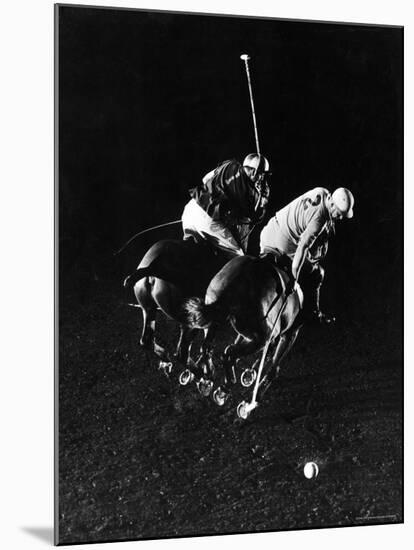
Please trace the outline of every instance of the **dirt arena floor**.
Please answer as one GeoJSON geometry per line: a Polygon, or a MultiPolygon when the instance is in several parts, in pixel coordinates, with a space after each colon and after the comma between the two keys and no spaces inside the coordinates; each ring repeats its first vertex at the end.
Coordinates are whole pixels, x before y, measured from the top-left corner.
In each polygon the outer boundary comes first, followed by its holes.
{"type": "MultiPolygon", "coordinates": [[[[99,283],[83,301],[69,292],[61,298],[60,315],[59,502],[59,536],[60,544],[341,526],[403,522],[402,495],[402,369],[398,329],[371,311],[366,319],[340,319],[331,327],[310,327],[302,331],[281,372],[281,376],[247,420],[237,418],[236,405],[252,391],[238,386],[223,408],[198,393],[195,386],[179,386],[176,370],[169,381],[157,368],[157,360],[138,346],[139,334],[142,324],[140,310],[127,307],[114,285],[99,283]],[[319,464],[319,476],[309,481],[303,475],[304,464],[310,460],[319,464]]],[[[162,342],[172,350],[177,337],[177,326],[161,317],[158,327],[162,342]]],[[[233,338],[229,330],[217,344],[217,353],[233,338]]]]}

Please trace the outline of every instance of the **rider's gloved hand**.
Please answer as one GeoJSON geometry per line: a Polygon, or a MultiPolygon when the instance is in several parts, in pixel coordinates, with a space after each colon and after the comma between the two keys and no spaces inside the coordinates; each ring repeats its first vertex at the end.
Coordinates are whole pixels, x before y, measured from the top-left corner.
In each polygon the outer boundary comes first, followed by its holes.
{"type": "Polygon", "coordinates": [[[264,180],[260,180],[255,183],[255,187],[261,198],[261,201],[268,201],[270,194],[270,188],[268,183],[264,180]]]}

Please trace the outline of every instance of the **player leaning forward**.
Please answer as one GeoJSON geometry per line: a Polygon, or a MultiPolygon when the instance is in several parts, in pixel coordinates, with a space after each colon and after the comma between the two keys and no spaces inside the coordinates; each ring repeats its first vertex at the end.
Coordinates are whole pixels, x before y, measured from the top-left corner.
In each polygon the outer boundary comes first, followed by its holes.
{"type": "Polygon", "coordinates": [[[274,255],[278,264],[282,266],[288,264],[291,269],[294,281],[298,281],[304,293],[305,298],[304,307],[304,318],[309,319],[317,319],[324,323],[334,320],[321,312],[319,306],[319,296],[324,277],[324,270],[320,264],[327,252],[329,237],[335,232],[335,223],[340,220],[353,217],[354,196],[347,188],[338,188],[331,194],[326,188],[318,187],[300,196],[275,214],[261,232],[260,241],[261,253],[274,255]]]}
{"type": "Polygon", "coordinates": [[[247,248],[247,240],[252,228],[263,219],[268,201],[269,193],[268,179],[270,175],[268,161],[262,154],[248,154],[241,165],[237,160],[229,160],[222,163],[216,168],[204,176],[202,184],[190,190],[191,199],[184,208],[182,219],[184,238],[192,237],[198,240],[207,240],[216,247],[234,254],[243,255],[247,248]]]}

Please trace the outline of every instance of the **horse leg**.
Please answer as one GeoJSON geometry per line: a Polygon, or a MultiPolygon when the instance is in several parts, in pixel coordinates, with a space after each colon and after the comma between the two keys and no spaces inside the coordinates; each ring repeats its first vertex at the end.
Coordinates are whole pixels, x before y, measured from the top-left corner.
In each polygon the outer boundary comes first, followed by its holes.
{"type": "Polygon", "coordinates": [[[154,353],[160,359],[159,364],[159,368],[167,375],[169,375],[172,369],[172,363],[166,349],[157,343],[155,341],[155,333],[156,311],[143,309],[143,327],[140,344],[143,348],[154,353]]]}
{"type": "Polygon", "coordinates": [[[176,359],[185,366],[187,365],[189,359],[190,349],[197,332],[197,329],[192,329],[181,324],[180,329],[180,334],[176,349],[175,354],[176,359]]]}
{"type": "Polygon", "coordinates": [[[157,309],[157,305],[154,301],[151,294],[151,286],[147,277],[138,281],[134,287],[135,296],[143,314],[143,326],[140,340],[140,344],[145,350],[154,351],[154,343],[155,325],[157,309]]]}
{"type": "Polygon", "coordinates": [[[141,280],[135,285],[134,290],[137,301],[141,307],[143,314],[143,326],[140,341],[140,345],[145,349],[154,353],[160,358],[159,368],[163,370],[165,374],[169,374],[172,365],[166,349],[155,342],[155,332],[157,309],[157,305],[153,299],[151,290],[152,288],[148,278],[146,278],[141,280]]]}
{"type": "Polygon", "coordinates": [[[280,337],[270,362],[268,373],[261,379],[259,387],[262,389],[261,394],[263,396],[273,382],[280,375],[280,364],[292,348],[295,342],[301,327],[297,328],[293,327],[282,335],[280,337]]]}
{"type": "MultiPolygon", "coordinates": [[[[199,351],[197,358],[194,361],[191,356],[191,351],[194,341],[194,337],[191,339],[188,350],[187,357],[187,366],[198,379],[204,375],[209,376],[214,376],[214,368],[212,362],[212,353],[213,355],[212,342],[216,332],[216,328],[213,324],[203,330],[203,336],[199,351]],[[205,366],[207,370],[203,368],[205,366]]],[[[194,330],[194,335],[198,329],[188,329],[190,330],[194,330]]]]}
{"type": "Polygon", "coordinates": [[[234,343],[228,346],[225,351],[223,356],[224,378],[224,387],[228,388],[230,384],[236,383],[235,366],[241,358],[254,353],[260,349],[264,344],[265,337],[263,333],[257,332],[249,335],[249,338],[245,337],[241,334],[238,335],[234,343]]]}
{"type": "MultiPolygon", "coordinates": [[[[185,385],[194,380],[198,383],[203,379],[205,382],[210,384],[210,380],[214,375],[214,366],[212,360],[212,344],[216,331],[216,327],[213,323],[203,331],[203,338],[200,347],[200,352],[196,360],[193,360],[191,356],[191,349],[198,329],[191,329],[187,327],[183,327],[183,330],[188,332],[189,344],[186,353],[186,361],[181,361],[188,366],[180,378],[180,384],[185,385]]],[[[184,335],[180,335],[180,340],[184,340],[184,335]]]]}
{"type": "MultiPolygon", "coordinates": [[[[292,327],[279,337],[274,353],[269,365],[267,365],[268,373],[263,376],[260,374],[260,370],[253,390],[252,397],[250,402],[242,401],[238,406],[237,413],[240,418],[245,419],[249,416],[250,412],[257,407],[258,403],[257,397],[259,389],[262,388],[262,396],[266,391],[279,373],[278,365],[284,356],[288,353],[296,339],[299,329],[292,327]]],[[[261,361],[265,361],[265,357],[261,357],[261,361]]]]}
{"type": "Polygon", "coordinates": [[[143,326],[141,335],[140,340],[140,344],[143,348],[147,350],[154,351],[154,347],[155,343],[154,338],[155,330],[156,310],[142,308],[143,318],[143,326]]]}
{"type": "Polygon", "coordinates": [[[204,356],[211,356],[213,352],[212,344],[215,336],[217,332],[217,324],[213,323],[207,327],[203,332],[203,338],[200,347],[201,354],[204,356]]]}
{"type": "Polygon", "coordinates": [[[263,346],[264,338],[259,332],[255,335],[251,335],[253,338],[247,338],[240,334],[239,333],[234,343],[228,346],[225,351],[223,357],[223,363],[224,375],[222,384],[214,391],[213,396],[214,401],[220,406],[223,406],[229,397],[230,387],[237,382],[234,366],[240,358],[256,352],[263,346]]]}
{"type": "Polygon", "coordinates": [[[195,362],[189,356],[188,361],[188,368],[185,375],[180,383],[195,380],[199,392],[206,397],[210,395],[214,383],[213,380],[215,371],[212,359],[212,342],[217,329],[213,323],[208,328],[204,330],[204,334],[202,342],[200,346],[200,353],[195,362]]]}
{"type": "Polygon", "coordinates": [[[204,331],[203,339],[200,346],[200,355],[197,362],[202,364],[204,368],[203,372],[205,376],[209,378],[213,378],[215,374],[215,370],[213,362],[213,343],[215,336],[217,332],[217,325],[213,323],[204,331]]]}

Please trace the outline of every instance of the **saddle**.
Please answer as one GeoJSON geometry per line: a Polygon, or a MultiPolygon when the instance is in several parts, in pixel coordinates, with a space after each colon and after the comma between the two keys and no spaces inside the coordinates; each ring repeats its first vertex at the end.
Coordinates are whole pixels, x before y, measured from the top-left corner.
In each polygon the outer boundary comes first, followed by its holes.
{"type": "Polygon", "coordinates": [[[194,248],[194,247],[199,251],[203,251],[204,254],[208,254],[210,258],[211,256],[216,257],[220,259],[224,262],[232,259],[238,255],[230,250],[224,248],[218,247],[209,235],[205,234],[203,238],[199,233],[190,230],[186,230],[186,234],[184,235],[183,242],[187,245],[194,248]]]}
{"type": "Polygon", "coordinates": [[[279,250],[275,249],[276,250],[271,252],[269,251],[264,253],[260,255],[260,259],[266,262],[272,268],[273,272],[278,279],[281,278],[285,284],[284,290],[293,288],[293,283],[294,283],[291,270],[292,268],[292,262],[290,258],[285,254],[279,250]]]}

